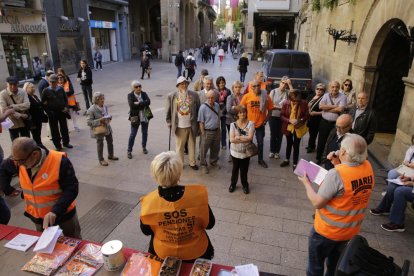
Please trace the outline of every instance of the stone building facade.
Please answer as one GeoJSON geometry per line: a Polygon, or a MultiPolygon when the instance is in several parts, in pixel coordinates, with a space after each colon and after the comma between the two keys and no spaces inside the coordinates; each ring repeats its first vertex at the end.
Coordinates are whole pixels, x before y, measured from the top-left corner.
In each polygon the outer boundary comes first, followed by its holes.
{"type": "Polygon", "coordinates": [[[208,0],[199,1],[195,0],[145,0],[143,1],[130,1],[129,6],[131,22],[131,47],[133,56],[138,56],[140,48],[146,42],[150,42],[153,49],[158,51],[163,60],[171,60],[171,56],[181,50],[198,47],[204,43],[215,40],[214,33],[213,23],[216,18],[216,14],[210,5],[208,0]]]}
{"type": "Polygon", "coordinates": [[[370,96],[370,106],[375,109],[378,117],[378,132],[387,133],[396,133],[388,158],[389,163],[395,164],[401,161],[407,148],[411,143],[411,136],[414,132],[414,68],[412,64],[413,46],[407,37],[410,33],[413,38],[414,15],[413,17],[414,2],[401,0],[390,1],[386,0],[357,0],[352,3],[348,0],[338,0],[338,5],[331,9],[323,8],[318,12],[311,9],[312,0],[304,4],[300,12],[297,25],[297,49],[309,52],[313,63],[313,71],[316,81],[344,80],[348,78],[352,80],[356,91],[366,91],[370,96]],[[336,40],[336,49],[332,29],[348,31],[343,40],[336,40]],[[348,35],[355,35],[357,41],[346,41],[348,35]],[[327,30],[331,29],[331,35],[327,30]]]}

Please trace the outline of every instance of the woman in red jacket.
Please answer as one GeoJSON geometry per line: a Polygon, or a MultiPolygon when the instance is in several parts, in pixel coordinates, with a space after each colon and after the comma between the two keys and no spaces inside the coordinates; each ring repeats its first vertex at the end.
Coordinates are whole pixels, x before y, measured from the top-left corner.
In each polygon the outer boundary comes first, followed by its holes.
{"type": "Polygon", "coordinates": [[[289,90],[288,99],[283,103],[280,116],[282,121],[282,132],[286,137],[287,142],[286,151],[286,159],[279,165],[282,167],[288,166],[290,163],[290,157],[293,146],[293,169],[295,169],[298,162],[299,154],[299,150],[301,138],[307,133],[308,129],[306,123],[309,117],[309,110],[306,101],[301,100],[299,91],[296,89],[289,90]]]}

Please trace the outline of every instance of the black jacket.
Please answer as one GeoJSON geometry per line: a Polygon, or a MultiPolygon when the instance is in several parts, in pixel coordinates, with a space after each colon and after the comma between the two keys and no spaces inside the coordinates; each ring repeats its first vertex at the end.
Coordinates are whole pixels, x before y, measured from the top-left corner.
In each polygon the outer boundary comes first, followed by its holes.
{"type": "Polygon", "coordinates": [[[57,112],[62,112],[65,107],[67,107],[68,102],[66,94],[63,88],[59,86],[57,86],[56,90],[53,90],[52,87],[48,87],[43,90],[42,96],[41,100],[45,110],[48,114],[52,111],[57,112]]]}
{"type": "Polygon", "coordinates": [[[363,137],[368,145],[373,141],[374,137],[377,127],[377,120],[375,114],[375,113],[372,109],[366,108],[363,113],[361,113],[356,119],[355,117],[357,108],[355,107],[349,111],[349,113],[353,118],[354,122],[353,132],[363,137]]]}
{"type": "Polygon", "coordinates": [[[135,116],[139,116],[139,112],[145,108],[143,107],[149,106],[151,103],[150,99],[145,91],[141,91],[141,93],[142,103],[141,101],[138,105],[134,104],[139,101],[138,100],[135,95],[134,91],[130,92],[127,97],[129,108],[130,106],[129,115],[130,117],[135,116]]]}
{"type": "Polygon", "coordinates": [[[44,78],[43,78],[39,81],[38,85],[38,89],[40,97],[42,96],[42,94],[43,90],[49,86],[49,82],[44,78]]]}
{"type": "MultiPolygon", "coordinates": [[[[62,195],[53,207],[52,212],[56,214],[57,218],[55,223],[56,225],[73,217],[76,212],[76,208],[69,213],[65,213],[67,209],[70,205],[76,198],[78,194],[79,188],[79,183],[74,170],[73,166],[70,161],[67,157],[63,156],[60,164],[59,175],[59,185],[62,190],[62,195]]],[[[13,176],[19,174],[19,169],[11,159],[7,157],[0,166],[0,184],[3,186],[10,182],[13,176]]],[[[44,222],[40,219],[35,218],[25,212],[25,216],[30,218],[33,222],[41,224],[44,222]]],[[[36,175],[32,176],[30,168],[27,172],[29,176],[33,179],[36,175]]],[[[46,151],[46,155],[49,154],[49,150],[45,149],[46,151]]]]}
{"type": "Polygon", "coordinates": [[[35,95],[32,96],[28,95],[28,96],[30,103],[30,114],[32,118],[32,122],[34,123],[34,126],[37,126],[42,124],[42,120],[44,112],[43,106],[41,100],[35,95]]]}
{"type": "Polygon", "coordinates": [[[79,69],[77,77],[81,79],[80,84],[83,85],[92,85],[93,82],[92,77],[92,71],[90,67],[88,66],[87,66],[83,69],[81,68],[79,69]],[[85,73],[85,77],[86,78],[82,79],[82,71],[86,72],[85,73]]]}
{"type": "Polygon", "coordinates": [[[184,59],[183,55],[179,53],[180,54],[177,54],[175,61],[175,65],[178,66],[182,64],[184,64],[184,59]]]}
{"type": "Polygon", "coordinates": [[[241,57],[239,60],[239,72],[244,73],[248,72],[247,71],[247,67],[249,66],[249,63],[248,58],[245,57],[241,57]]]}

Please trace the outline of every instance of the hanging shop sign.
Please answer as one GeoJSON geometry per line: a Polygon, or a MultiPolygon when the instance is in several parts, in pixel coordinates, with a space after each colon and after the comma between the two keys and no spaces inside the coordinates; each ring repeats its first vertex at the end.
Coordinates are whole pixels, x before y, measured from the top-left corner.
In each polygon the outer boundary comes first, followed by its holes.
{"type": "Polygon", "coordinates": [[[102,21],[94,20],[90,20],[90,27],[93,28],[101,28],[112,29],[116,29],[116,23],[114,22],[102,21]]]}
{"type": "Polygon", "coordinates": [[[0,16],[0,24],[6,24],[10,26],[10,32],[13,33],[46,33],[46,27],[43,23],[37,24],[22,24],[17,16],[11,15],[9,16],[0,16]]]}

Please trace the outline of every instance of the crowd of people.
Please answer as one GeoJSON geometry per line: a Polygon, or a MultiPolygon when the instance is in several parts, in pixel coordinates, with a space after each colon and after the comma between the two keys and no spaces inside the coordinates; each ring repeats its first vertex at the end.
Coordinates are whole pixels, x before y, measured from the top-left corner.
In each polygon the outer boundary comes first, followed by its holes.
{"type": "MultiPolygon", "coordinates": [[[[349,78],[343,82],[331,81],[328,86],[318,82],[314,93],[304,100],[287,75],[282,77],[277,88],[273,89],[265,81],[261,71],[255,73],[253,79],[244,85],[248,62],[247,56],[242,56],[239,61],[240,80],[229,83],[222,75],[215,78],[204,68],[191,90],[189,86],[195,75],[196,61],[192,53],[184,57],[181,50],[176,58],[177,74],[176,89],[167,95],[165,111],[166,122],[170,132],[175,138],[175,150],[158,154],[151,163],[150,171],[159,187],[141,199],[142,207],[140,217],[141,229],[144,234],[151,236],[149,252],[162,258],[173,255],[189,262],[200,257],[210,259],[214,257],[214,248],[206,232],[215,226],[215,217],[208,203],[208,195],[205,186],[193,185],[179,185],[187,152],[190,169],[206,174],[220,168],[219,151],[229,149],[228,162],[233,162],[228,192],[234,193],[240,175],[243,194],[249,194],[251,189],[248,179],[250,160],[257,155],[257,162],[263,168],[268,168],[265,158],[264,141],[267,122],[270,130],[270,143],[268,158],[281,159],[280,167],[290,166],[292,153],[292,169],[299,164],[301,139],[309,132],[307,153],[315,153],[315,161],[329,170],[317,193],[306,174],[299,177],[305,188],[307,196],[316,210],[314,224],[309,239],[308,275],[322,275],[326,264],[327,274],[332,276],[341,252],[349,240],[359,233],[375,182],[372,167],[367,158],[367,147],[373,140],[377,124],[375,112],[368,107],[368,94],[363,91],[356,92],[349,78]],[[285,155],[282,159],[281,147],[284,136],[286,143],[285,155]],[[181,75],[184,64],[187,76],[181,75]]],[[[73,166],[61,147],[72,148],[69,137],[68,120],[72,121],[73,129],[78,132],[77,117],[80,109],[70,78],[61,67],[56,72],[48,71],[38,85],[40,98],[35,93],[35,87],[31,82],[18,89],[18,80],[14,77],[7,78],[7,88],[0,93],[0,122],[9,118],[14,124],[9,130],[13,153],[0,164],[0,182],[6,195],[19,195],[20,191],[10,186],[12,176],[18,174],[26,207],[25,215],[33,221],[37,230],[41,231],[51,225],[59,225],[67,236],[81,238],[81,231],[76,212],[76,199],[79,185],[73,166]],[[46,149],[41,138],[42,125],[49,122],[50,135],[56,150],[46,149]]],[[[78,77],[85,100],[87,121],[92,138],[96,140],[99,165],[109,166],[103,155],[104,139],[107,143],[108,160],[120,160],[114,154],[112,118],[102,92],[92,92],[92,72],[86,61],[81,60],[78,77]]],[[[404,232],[404,213],[407,203],[414,200],[413,192],[414,175],[400,175],[397,170],[391,170],[388,179],[400,179],[402,186],[389,182],[387,192],[377,208],[370,210],[371,215],[390,215],[390,222],[381,226],[384,230],[404,232]]],[[[127,98],[129,109],[130,133],[128,141],[127,158],[131,159],[135,140],[140,126],[142,151],[146,155],[149,121],[153,117],[150,109],[151,101],[139,80],[132,80],[127,98]]],[[[202,60],[207,62],[228,48],[224,45],[206,45],[202,60]]],[[[10,218],[10,210],[0,197],[0,223],[7,224],[10,218]]],[[[410,146],[404,160],[405,167],[414,168],[414,146],[410,146]]],[[[148,72],[150,56],[145,54],[141,60],[142,78],[148,72]]],[[[3,161],[3,153],[0,147],[0,157],[3,161]]],[[[238,49],[233,41],[232,49],[238,49]]]]}

